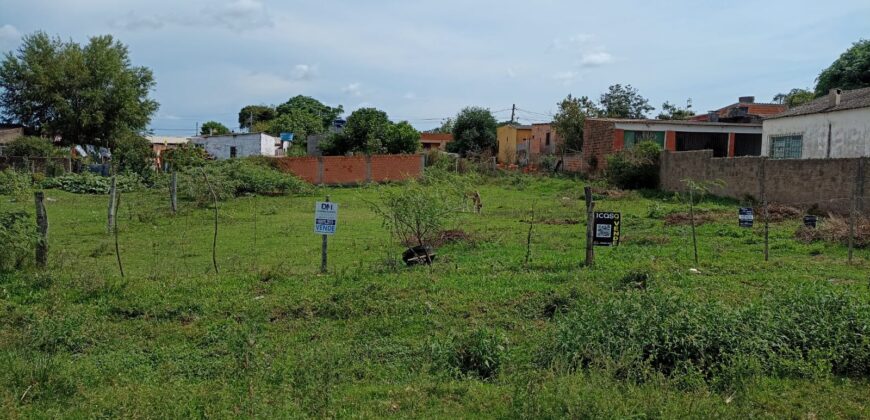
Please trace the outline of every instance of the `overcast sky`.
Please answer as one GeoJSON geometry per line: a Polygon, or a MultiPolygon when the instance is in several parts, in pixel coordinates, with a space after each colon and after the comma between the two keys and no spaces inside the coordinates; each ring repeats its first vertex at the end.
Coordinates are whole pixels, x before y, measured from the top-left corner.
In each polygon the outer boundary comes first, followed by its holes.
{"type": "Polygon", "coordinates": [[[735,102],[738,96],[755,95],[759,101],[770,101],[775,94],[796,87],[813,87],[815,76],[855,41],[870,36],[870,3],[866,0],[827,2],[798,0],[714,2],[705,0],[656,2],[645,1],[479,0],[321,0],[315,1],[213,0],[0,0],[0,52],[16,49],[21,36],[39,30],[83,43],[92,35],[112,34],[130,47],[133,63],[153,69],[157,84],[153,97],[162,105],[151,126],[160,134],[192,135],[196,123],[213,119],[237,129],[237,111],[246,104],[278,104],[297,94],[310,95],[330,105],[342,104],[348,112],[369,105],[385,110],[393,120],[408,120],[420,129],[429,129],[467,105],[488,106],[500,120],[509,120],[511,104],[518,105],[520,122],[539,122],[556,110],[556,103],[568,94],[598,97],[611,83],[633,84],[658,110],[664,100],[684,104],[690,97],[695,111],[700,113],[735,102]]]}

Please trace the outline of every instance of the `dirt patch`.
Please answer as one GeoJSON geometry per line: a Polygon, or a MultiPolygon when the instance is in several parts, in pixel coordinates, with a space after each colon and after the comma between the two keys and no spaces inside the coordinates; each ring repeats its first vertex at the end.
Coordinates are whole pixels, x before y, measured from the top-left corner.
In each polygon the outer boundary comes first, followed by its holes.
{"type": "MultiPolygon", "coordinates": [[[[678,212],[669,214],[665,217],[664,222],[666,226],[691,225],[692,218],[689,212],[678,212]]],[[[708,223],[713,222],[724,216],[720,213],[706,212],[696,212],[694,216],[695,226],[699,226],[708,223]]]]}
{"type": "MultiPolygon", "coordinates": [[[[462,242],[473,242],[474,240],[471,234],[459,229],[454,229],[452,230],[447,230],[440,232],[434,240],[430,241],[429,246],[436,248],[446,244],[462,242]]],[[[404,244],[404,245],[409,247],[418,245],[419,243],[416,236],[409,241],[404,244]]]]}
{"type": "Polygon", "coordinates": [[[580,223],[579,220],[571,219],[546,219],[548,220],[543,220],[539,222],[540,224],[551,225],[577,225],[580,223]]]}
{"type": "Polygon", "coordinates": [[[622,190],[618,189],[608,189],[597,187],[593,187],[592,190],[593,194],[614,199],[618,199],[627,197],[631,192],[631,191],[622,190]]]}
{"type": "MultiPolygon", "coordinates": [[[[774,203],[768,204],[768,213],[769,221],[774,223],[789,220],[799,219],[803,216],[803,212],[799,209],[790,206],[774,203]]],[[[756,220],[763,221],[764,213],[764,207],[756,207],[754,210],[756,220]]]]}

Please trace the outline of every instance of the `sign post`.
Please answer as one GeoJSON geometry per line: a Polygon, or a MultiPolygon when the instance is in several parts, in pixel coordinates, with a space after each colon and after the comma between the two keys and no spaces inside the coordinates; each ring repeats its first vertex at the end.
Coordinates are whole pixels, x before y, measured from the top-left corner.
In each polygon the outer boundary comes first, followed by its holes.
{"type": "Polygon", "coordinates": [[[325,202],[316,202],[315,213],[315,233],[322,235],[321,266],[321,273],[325,274],[327,271],[327,259],[328,235],[334,235],[336,231],[338,204],[330,202],[330,198],[328,195],[325,202]]]}
{"type": "Polygon", "coordinates": [[[738,214],[738,218],[739,226],[743,228],[752,228],[754,223],[754,215],[753,208],[749,207],[744,208],[740,208],[738,214]]]}
{"type": "Polygon", "coordinates": [[[818,219],[817,216],[813,215],[808,215],[804,216],[803,221],[805,227],[813,229],[817,228],[818,219]]]}
{"type": "Polygon", "coordinates": [[[596,246],[619,246],[621,228],[621,214],[617,212],[594,212],[594,219],[593,244],[596,246]]]}

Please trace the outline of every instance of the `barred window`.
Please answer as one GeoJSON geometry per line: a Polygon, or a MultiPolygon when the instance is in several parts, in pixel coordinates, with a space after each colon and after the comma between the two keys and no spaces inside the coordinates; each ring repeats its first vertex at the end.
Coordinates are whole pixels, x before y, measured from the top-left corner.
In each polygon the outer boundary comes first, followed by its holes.
{"type": "Polygon", "coordinates": [[[770,136],[771,144],[770,157],[774,159],[799,159],[802,155],[802,149],[803,139],[801,134],[796,135],[770,136]]]}

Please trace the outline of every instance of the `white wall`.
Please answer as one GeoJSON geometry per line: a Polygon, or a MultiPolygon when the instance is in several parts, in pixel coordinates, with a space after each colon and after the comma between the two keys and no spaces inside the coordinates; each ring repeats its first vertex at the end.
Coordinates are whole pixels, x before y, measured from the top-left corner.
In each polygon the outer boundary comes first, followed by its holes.
{"type": "Polygon", "coordinates": [[[831,158],[842,158],[870,156],[870,107],[826,113],[822,113],[765,120],[763,124],[762,156],[768,156],[770,152],[770,136],[799,134],[803,135],[802,158],[806,159],[823,158],[828,157],[828,141],[829,123],[831,131],[831,158]]]}
{"type": "Polygon", "coordinates": [[[193,139],[193,142],[198,145],[202,145],[209,154],[220,160],[231,159],[231,147],[236,147],[237,151],[236,157],[259,156],[275,156],[276,144],[279,140],[274,137],[259,133],[250,134],[242,133],[240,134],[232,134],[220,136],[213,136],[193,139]]]}

